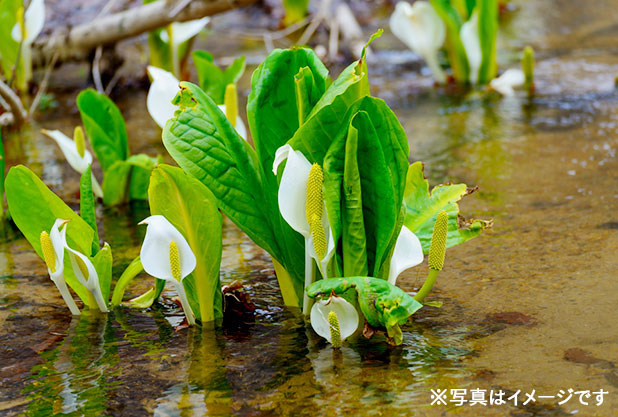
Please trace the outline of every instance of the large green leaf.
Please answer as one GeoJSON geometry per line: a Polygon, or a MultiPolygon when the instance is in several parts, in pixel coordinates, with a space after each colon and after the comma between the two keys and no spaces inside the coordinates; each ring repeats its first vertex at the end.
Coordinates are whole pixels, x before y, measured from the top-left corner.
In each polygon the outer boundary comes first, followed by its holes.
{"type": "MultiPolygon", "coordinates": [[[[248,99],[247,114],[249,124],[255,146],[261,165],[265,171],[271,171],[276,150],[287,142],[295,133],[299,127],[299,120],[295,89],[295,76],[305,67],[311,71],[316,91],[311,93],[310,98],[314,100],[321,97],[330,83],[327,69],[311,49],[300,47],[296,47],[286,50],[277,49],[271,52],[264,62],[255,70],[252,76],[252,89],[248,99]]],[[[309,107],[313,108],[317,101],[307,103],[309,107]]]]}
{"type": "Polygon", "coordinates": [[[5,156],[3,140],[1,130],[0,128],[0,223],[4,221],[4,192],[5,170],[5,156]]]}
{"type": "Polygon", "coordinates": [[[163,132],[163,141],[167,150],[183,170],[206,185],[214,194],[222,211],[253,240],[273,256],[280,258],[280,254],[273,249],[278,247],[276,238],[272,231],[269,215],[263,211],[264,199],[261,176],[255,151],[237,133],[212,99],[195,85],[187,82],[180,82],[181,90],[173,102],[180,107],[173,118],[168,121],[163,132]]]}
{"type": "Polygon", "coordinates": [[[449,60],[454,77],[458,82],[463,83],[468,82],[469,74],[469,66],[466,53],[460,37],[460,31],[463,21],[457,9],[451,4],[449,0],[430,0],[432,5],[445,24],[447,29],[446,48],[448,54],[449,60]]]}
{"type": "Polygon", "coordinates": [[[158,214],[165,216],[180,232],[187,240],[197,259],[197,265],[192,274],[183,280],[188,296],[200,308],[194,312],[204,322],[209,322],[222,317],[222,298],[219,280],[219,272],[222,248],[222,219],[218,210],[215,197],[207,187],[178,168],[165,165],[161,165],[153,171],[149,193],[150,208],[153,215],[158,214]]]}
{"type": "Polygon", "coordinates": [[[92,89],[88,89],[81,91],[77,98],[77,105],[79,109],[83,125],[97,158],[101,164],[104,172],[113,165],[116,161],[126,160],[130,154],[125,123],[119,109],[109,97],[92,89]]]}
{"type": "MultiPolygon", "coordinates": [[[[406,136],[395,115],[382,100],[371,97],[364,97],[353,105],[342,121],[349,120],[349,129],[341,127],[339,132],[332,142],[324,159],[324,183],[326,206],[335,238],[343,237],[341,225],[345,228],[349,226],[349,222],[359,222],[342,214],[341,210],[347,209],[345,198],[353,189],[351,184],[344,184],[344,170],[357,163],[359,173],[363,214],[363,220],[367,253],[368,270],[372,275],[377,276],[383,264],[389,257],[390,252],[400,228],[399,218],[405,185],[405,174],[407,169],[408,147],[406,136]],[[346,142],[352,138],[358,141],[357,149],[354,153],[355,162],[346,160],[352,157],[346,142]]],[[[316,129],[313,139],[318,138],[322,135],[330,135],[334,132],[316,129]]],[[[361,255],[346,254],[342,247],[345,268],[345,257],[353,257],[361,255]]]]}
{"type": "Polygon", "coordinates": [[[424,178],[422,162],[417,162],[409,166],[405,191],[404,204],[407,208],[404,223],[409,229],[415,233],[420,240],[425,254],[429,251],[433,228],[437,215],[440,211],[446,211],[449,216],[449,220],[447,240],[447,248],[464,242],[478,235],[487,227],[491,225],[491,221],[475,220],[470,220],[460,229],[458,222],[459,208],[456,202],[469,193],[466,184],[439,185],[433,188],[430,195],[428,181],[424,178]]]}
{"type": "Polygon", "coordinates": [[[349,129],[345,147],[345,154],[342,181],[341,204],[341,234],[343,269],[343,276],[368,276],[368,271],[366,244],[366,235],[363,214],[361,183],[357,154],[358,154],[358,131],[352,124],[349,129]]]}
{"type": "MultiPolygon", "coordinates": [[[[41,231],[50,231],[57,218],[71,220],[67,225],[67,244],[72,248],[88,256],[92,255],[92,242],[94,238],[94,230],[56,195],[30,170],[21,164],[10,169],[5,182],[5,188],[7,200],[13,220],[22,233],[40,257],[42,258],[40,239],[41,231]]],[[[88,290],[79,283],[73,274],[69,257],[65,255],[65,278],[68,283],[85,303],[89,303],[88,290]]]]}
{"type": "Polygon", "coordinates": [[[496,75],[497,68],[496,55],[496,42],[498,27],[498,0],[478,0],[477,4],[479,23],[479,37],[481,46],[482,58],[481,65],[479,69],[479,84],[485,84],[491,81],[496,75]]]}

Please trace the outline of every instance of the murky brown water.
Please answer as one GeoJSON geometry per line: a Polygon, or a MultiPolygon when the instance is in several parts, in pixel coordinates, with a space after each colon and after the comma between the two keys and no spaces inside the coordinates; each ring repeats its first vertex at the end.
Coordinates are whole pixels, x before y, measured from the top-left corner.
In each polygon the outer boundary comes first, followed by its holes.
{"type": "MultiPolygon", "coordinates": [[[[537,50],[537,97],[505,99],[477,94],[463,95],[434,91],[428,78],[416,76],[406,64],[394,64],[402,56],[380,50],[377,42],[372,72],[373,92],[391,103],[409,135],[413,160],[424,160],[431,184],[451,180],[481,187],[462,204],[466,216],[494,219],[494,228],[476,239],[448,251],[445,270],[440,275],[433,297],[444,302],[443,309],[423,308],[405,328],[403,345],[393,349],[379,340],[354,342],[335,353],[298,317],[283,309],[270,259],[229,222],[225,222],[222,279],[225,284],[237,279],[245,284],[257,307],[255,320],[202,334],[198,329],[174,330],[183,317],[165,291],[163,303],[147,311],[120,309],[104,317],[83,316],[72,321],[43,264],[23,238],[0,244],[0,415],[264,415],[413,415],[610,416],[618,413],[618,290],[616,282],[618,267],[618,99],[613,80],[618,73],[617,2],[606,0],[583,9],[579,1],[515,2],[521,8],[504,28],[501,57],[503,68],[516,57],[521,46],[531,41],[537,50]],[[577,396],[558,406],[559,397],[514,406],[512,400],[502,406],[431,406],[430,389],[504,390],[509,396],[518,391],[551,397],[568,390],[608,391],[602,406],[580,404],[577,396]]],[[[75,203],[79,180],[51,141],[36,132],[42,126],[70,131],[79,120],[69,96],[59,96],[61,106],[8,144],[9,162],[24,161],[66,200],[75,203]]],[[[137,253],[145,231],[134,225],[149,214],[147,205],[137,203],[125,208],[98,208],[102,237],[113,246],[116,277],[137,253]]],[[[132,152],[165,153],[157,128],[145,112],[145,93],[132,90],[118,99],[127,121],[132,152]]],[[[420,286],[427,271],[425,264],[405,273],[398,282],[406,291],[420,286]]],[[[129,290],[137,295],[152,284],[146,279],[129,290]]],[[[381,45],[398,45],[387,36],[381,45]]],[[[217,46],[211,37],[206,46],[217,46]]]]}

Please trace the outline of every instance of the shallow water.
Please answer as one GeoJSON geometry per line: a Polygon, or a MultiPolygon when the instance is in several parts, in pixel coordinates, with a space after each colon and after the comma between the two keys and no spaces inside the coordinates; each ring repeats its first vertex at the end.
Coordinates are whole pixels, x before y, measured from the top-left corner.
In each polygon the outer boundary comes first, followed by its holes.
{"type": "MultiPolygon", "coordinates": [[[[418,77],[397,54],[381,51],[377,43],[370,71],[373,93],[391,103],[408,134],[412,160],[424,160],[431,185],[453,180],[480,187],[460,205],[465,217],[494,218],[494,227],[475,239],[448,251],[446,265],[431,296],[445,306],[421,309],[404,329],[404,344],[392,349],[380,339],[354,341],[336,353],[298,317],[283,308],[270,258],[227,220],[224,226],[223,284],[240,279],[257,307],[254,319],[202,333],[197,329],[178,328],[183,315],[166,290],[162,303],[146,311],[120,309],[104,317],[85,315],[72,320],[47,275],[45,267],[23,238],[0,244],[0,414],[7,415],[279,415],[414,415],[611,416],[618,412],[618,324],[617,307],[618,233],[618,95],[613,85],[618,68],[615,19],[618,3],[608,0],[582,11],[581,2],[515,2],[521,9],[504,28],[502,68],[512,65],[520,46],[532,41],[538,51],[537,96],[502,99],[492,95],[435,90],[428,77],[418,77]],[[502,406],[431,406],[431,389],[501,390],[511,394],[557,395],[562,390],[608,390],[602,406],[580,404],[577,395],[561,406],[557,397],[515,406],[512,400],[502,406]]],[[[70,96],[59,96],[60,107],[9,143],[8,162],[24,161],[67,201],[77,203],[78,177],[63,160],[52,141],[35,132],[42,126],[70,131],[79,120],[70,96]]],[[[147,204],[137,203],[121,208],[98,208],[101,237],[113,246],[115,277],[137,255],[144,231],[134,225],[148,215],[147,204]]],[[[117,99],[128,125],[132,153],[165,154],[157,128],[145,112],[145,93],[131,90],[117,99]]],[[[397,283],[408,292],[419,288],[428,269],[425,264],[404,273],[397,283]]],[[[129,289],[127,296],[140,294],[153,283],[147,278],[129,289]]],[[[388,36],[379,42],[396,45],[388,36]]]]}

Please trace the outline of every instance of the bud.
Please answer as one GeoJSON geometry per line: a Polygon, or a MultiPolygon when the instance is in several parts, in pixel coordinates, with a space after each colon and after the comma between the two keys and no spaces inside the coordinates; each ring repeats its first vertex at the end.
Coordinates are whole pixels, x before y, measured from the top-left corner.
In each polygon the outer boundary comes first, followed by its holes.
{"type": "Polygon", "coordinates": [[[330,328],[331,341],[333,348],[340,348],[342,344],[340,333],[340,327],[338,317],[334,311],[330,311],[328,315],[328,320],[330,328]]]}
{"type": "Polygon", "coordinates": [[[232,127],[236,127],[236,122],[238,114],[238,106],[236,86],[234,83],[229,83],[226,87],[224,98],[224,102],[226,114],[226,117],[232,126],[232,127]]]}
{"type": "Polygon", "coordinates": [[[85,154],[85,143],[84,134],[82,129],[81,126],[76,126],[74,130],[74,134],[73,138],[75,143],[76,149],[81,158],[83,158],[85,154]]]}
{"type": "Polygon", "coordinates": [[[445,211],[441,211],[438,215],[435,223],[430,247],[428,263],[430,268],[437,271],[442,270],[444,262],[448,228],[448,215],[445,211]]]}
{"type": "Polygon", "coordinates": [[[535,65],[534,52],[531,46],[526,46],[523,51],[522,64],[522,68],[525,77],[524,86],[523,86],[526,91],[530,91],[533,87],[534,75],[534,67],[535,65]]]}

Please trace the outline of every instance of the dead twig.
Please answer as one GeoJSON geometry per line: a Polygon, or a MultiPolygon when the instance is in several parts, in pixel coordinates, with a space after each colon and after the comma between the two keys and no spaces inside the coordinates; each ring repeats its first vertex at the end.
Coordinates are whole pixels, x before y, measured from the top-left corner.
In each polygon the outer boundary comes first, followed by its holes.
{"type": "MultiPolygon", "coordinates": [[[[22,125],[26,121],[27,116],[20,99],[17,95],[7,84],[0,80],[0,95],[5,101],[8,105],[10,109],[10,114],[12,114],[12,120],[10,124],[15,124],[18,126],[22,125]]],[[[2,115],[5,123],[7,123],[9,118],[8,116],[2,115]]]]}
{"type": "Polygon", "coordinates": [[[43,79],[40,85],[36,95],[32,102],[28,114],[30,116],[34,113],[39,103],[47,88],[49,80],[51,73],[55,66],[59,55],[57,51],[52,58],[50,62],[46,68],[43,79]]]}

